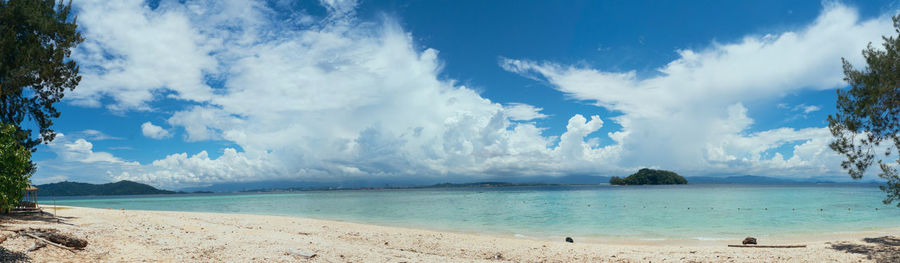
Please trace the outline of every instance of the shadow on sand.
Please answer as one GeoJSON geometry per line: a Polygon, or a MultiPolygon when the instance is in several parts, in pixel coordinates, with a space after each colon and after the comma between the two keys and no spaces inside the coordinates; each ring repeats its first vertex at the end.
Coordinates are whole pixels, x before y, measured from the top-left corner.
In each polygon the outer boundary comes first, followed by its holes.
{"type": "MultiPolygon", "coordinates": [[[[54,216],[53,214],[39,210],[39,211],[20,212],[14,211],[4,214],[0,214],[0,229],[15,228],[15,224],[46,223],[49,225],[56,224],[60,224],[73,225],[67,221],[77,217],[61,216],[54,216]]],[[[24,252],[12,251],[0,246],[0,262],[33,262],[24,252]]]]}
{"type": "Polygon", "coordinates": [[[888,236],[882,236],[884,237],[870,238],[864,238],[863,241],[867,244],[857,244],[846,242],[832,244],[832,249],[846,252],[866,255],[870,260],[874,260],[877,262],[900,262],[900,237],[888,236]]]}
{"type": "Polygon", "coordinates": [[[23,252],[11,251],[5,248],[1,247],[0,248],[0,262],[31,262],[30,258],[27,257],[23,252]]]}
{"type": "Polygon", "coordinates": [[[37,221],[47,223],[55,223],[69,225],[73,225],[67,221],[76,217],[68,216],[55,216],[49,212],[41,211],[37,211],[33,212],[13,212],[5,214],[0,215],[0,224],[19,223],[25,223],[37,221]]]}

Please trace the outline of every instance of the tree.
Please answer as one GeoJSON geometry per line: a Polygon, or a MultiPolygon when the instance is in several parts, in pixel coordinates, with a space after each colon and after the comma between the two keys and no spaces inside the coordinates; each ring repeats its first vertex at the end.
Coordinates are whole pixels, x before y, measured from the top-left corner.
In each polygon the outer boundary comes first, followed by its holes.
{"type": "Polygon", "coordinates": [[[31,156],[31,152],[18,142],[17,136],[18,130],[14,125],[8,124],[0,124],[0,210],[6,211],[10,208],[18,204],[24,196],[24,189],[30,185],[30,177],[34,169],[34,165],[30,160],[31,156]]]}
{"type": "MultiPolygon", "coordinates": [[[[847,60],[842,58],[844,79],[849,85],[850,89],[837,91],[837,113],[828,116],[829,128],[835,140],[830,143],[830,148],[845,157],[841,164],[853,179],[861,179],[868,168],[876,162],[881,170],[878,176],[888,181],[881,188],[887,195],[883,202],[889,204],[900,199],[900,179],[896,165],[900,163],[900,159],[887,161],[895,150],[900,157],[900,120],[898,116],[900,112],[900,37],[886,36],[883,39],[882,49],[874,48],[871,43],[861,52],[867,64],[864,69],[856,69],[847,60]]],[[[893,23],[896,33],[900,34],[900,15],[893,17],[893,23]]]]}
{"type": "Polygon", "coordinates": [[[84,40],[77,30],[76,18],[71,14],[71,1],[67,4],[53,0],[30,0],[26,1],[8,0],[0,0],[0,122],[16,125],[16,140],[32,152],[39,143],[52,141],[56,134],[51,128],[54,119],[61,115],[54,107],[55,103],[62,99],[66,90],[73,90],[82,79],[78,74],[79,68],[75,61],[70,59],[71,49],[84,40]],[[23,129],[23,123],[26,119],[32,122],[39,130],[39,138],[32,138],[32,129],[23,129]]]}

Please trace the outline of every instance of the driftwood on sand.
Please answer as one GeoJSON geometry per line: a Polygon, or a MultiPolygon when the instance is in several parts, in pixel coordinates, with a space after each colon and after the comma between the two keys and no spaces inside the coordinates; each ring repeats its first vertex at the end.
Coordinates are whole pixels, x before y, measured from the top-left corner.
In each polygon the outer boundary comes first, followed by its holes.
{"type": "Polygon", "coordinates": [[[61,234],[57,232],[37,232],[36,235],[56,243],[61,244],[68,247],[79,249],[81,249],[87,246],[87,241],[67,235],[61,234]]]}
{"type": "Polygon", "coordinates": [[[46,246],[47,243],[39,240],[37,240],[33,242],[33,243],[30,247],[26,249],[26,252],[29,252],[34,251],[46,246]]]}
{"type": "MultiPolygon", "coordinates": [[[[75,249],[82,249],[87,246],[87,241],[82,239],[59,233],[54,229],[40,229],[28,228],[26,229],[19,229],[15,231],[24,236],[30,237],[47,244],[74,252],[75,249]]],[[[40,248],[38,246],[34,249],[40,248]]]]}
{"type": "Polygon", "coordinates": [[[72,252],[75,252],[73,248],[67,247],[53,242],[34,235],[33,235],[29,233],[24,233],[24,235],[31,237],[44,242],[53,246],[68,250],[72,252]]]}
{"type": "Polygon", "coordinates": [[[806,245],[728,245],[728,247],[736,247],[755,248],[804,248],[808,246],[806,245]]]}
{"type": "Polygon", "coordinates": [[[289,254],[297,256],[308,259],[316,256],[316,254],[314,253],[303,251],[292,249],[288,249],[287,252],[289,254]]]}

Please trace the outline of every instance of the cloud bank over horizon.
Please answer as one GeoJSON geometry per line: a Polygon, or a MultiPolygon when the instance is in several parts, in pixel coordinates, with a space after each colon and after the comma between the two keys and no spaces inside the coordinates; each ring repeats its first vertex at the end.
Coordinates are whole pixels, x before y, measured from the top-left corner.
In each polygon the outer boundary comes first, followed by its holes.
{"type": "MultiPolygon", "coordinates": [[[[691,175],[742,174],[793,176],[843,176],[839,158],[826,147],[831,137],[826,127],[798,128],[785,127],[751,132],[747,105],[755,101],[776,99],[798,91],[843,88],[840,57],[859,63],[859,50],[893,32],[889,16],[861,21],[855,9],[837,4],[827,4],[814,22],[795,30],[750,36],[730,43],[712,43],[702,50],[678,49],[678,58],[657,69],[655,76],[639,77],[635,71],[605,71],[589,67],[527,58],[501,58],[499,68],[546,84],[569,97],[617,113],[611,117],[589,112],[560,117],[569,119],[561,136],[547,136],[538,121],[549,117],[538,104],[498,103],[453,79],[443,77],[439,50],[418,46],[414,37],[390,17],[366,22],[355,16],[356,1],[321,1],[328,14],[319,17],[300,10],[285,17],[266,4],[250,0],[162,2],[155,9],[138,0],[117,1],[81,1],[75,4],[86,41],[72,56],[81,64],[83,82],[65,101],[81,107],[101,107],[116,114],[150,112],[167,115],[164,123],[144,119],[137,131],[154,140],[223,141],[236,146],[225,148],[222,155],[212,159],[207,151],[172,153],[146,164],[130,161],[94,149],[88,136],[62,135],[47,147],[58,158],[38,162],[39,172],[57,175],[43,180],[65,179],[67,174],[85,173],[101,174],[109,180],[132,180],[165,187],[201,186],[214,183],[271,180],[337,181],[364,178],[418,177],[459,177],[482,178],[581,174],[624,175],[644,166],[668,169],[691,175]],[[622,128],[604,135],[614,143],[602,146],[594,134],[611,121],[622,128]],[[793,156],[764,154],[774,149],[792,145],[793,156]],[[167,110],[173,100],[180,106],[167,110]]],[[[800,115],[820,110],[819,105],[788,106],[800,115]]]]}

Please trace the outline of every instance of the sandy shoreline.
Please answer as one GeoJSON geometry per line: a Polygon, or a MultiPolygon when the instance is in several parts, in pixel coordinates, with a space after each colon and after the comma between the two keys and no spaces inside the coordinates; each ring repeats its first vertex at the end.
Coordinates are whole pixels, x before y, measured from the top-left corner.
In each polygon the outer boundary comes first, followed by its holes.
{"type": "Polygon", "coordinates": [[[900,236],[896,229],[882,231],[794,237],[769,240],[760,237],[760,244],[805,244],[809,247],[792,249],[730,248],[725,244],[737,244],[741,240],[672,240],[658,241],[610,239],[575,239],[575,244],[535,237],[523,238],[453,232],[444,232],[292,217],[234,214],[98,209],[73,207],[58,210],[60,224],[48,217],[26,220],[2,217],[2,229],[10,229],[27,227],[52,228],[88,240],[89,244],[86,249],[74,253],[50,246],[32,252],[22,253],[33,243],[33,239],[3,232],[11,237],[2,243],[1,260],[29,260],[36,262],[369,262],[652,262],[870,262],[897,254],[900,249],[900,239],[889,238],[871,239],[888,235],[900,236]],[[290,252],[316,253],[315,257],[307,259],[290,252]]]}

